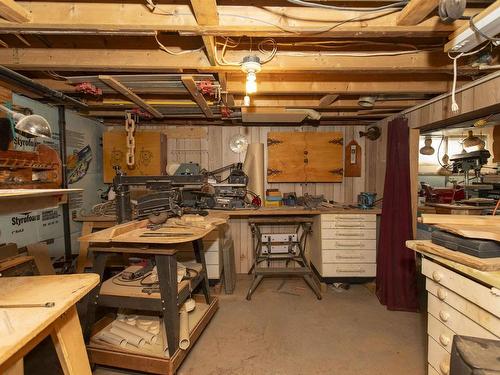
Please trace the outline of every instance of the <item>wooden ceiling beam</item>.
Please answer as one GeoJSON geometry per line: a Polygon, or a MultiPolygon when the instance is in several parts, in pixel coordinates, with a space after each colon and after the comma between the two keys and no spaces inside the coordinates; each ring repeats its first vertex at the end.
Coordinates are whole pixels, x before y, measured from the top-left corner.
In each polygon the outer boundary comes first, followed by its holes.
{"type": "Polygon", "coordinates": [[[235,105],[235,100],[233,95],[228,93],[227,90],[227,77],[226,73],[219,73],[218,75],[218,79],[221,86],[221,92],[222,100],[226,106],[230,107],[234,107],[235,105]]]}
{"type": "MultiPolygon", "coordinates": [[[[318,95],[330,93],[355,95],[360,94],[373,95],[401,93],[409,94],[413,93],[428,94],[434,94],[448,92],[451,88],[451,79],[447,81],[425,81],[422,76],[422,81],[375,80],[363,82],[335,81],[323,81],[319,80],[315,81],[258,81],[258,91],[255,97],[259,95],[286,95],[291,93],[301,95],[318,95]]],[[[238,80],[234,80],[228,79],[227,86],[228,91],[234,94],[243,95],[245,92],[245,83],[238,80]]]]}
{"type": "Polygon", "coordinates": [[[110,76],[104,75],[99,75],[99,79],[104,83],[136,104],[148,112],[156,118],[161,118],[163,117],[162,113],[157,110],[147,103],[142,99],[121,83],[110,76]]]}
{"type": "MultiPolygon", "coordinates": [[[[30,48],[6,48],[0,50],[0,64],[13,69],[24,70],[96,71],[149,72],[170,72],[174,69],[196,69],[200,72],[240,72],[240,66],[211,66],[209,61],[203,52],[199,51],[178,56],[168,54],[160,50],[112,49],[30,48]]],[[[264,66],[265,72],[313,72],[317,73],[328,72],[401,74],[406,73],[452,73],[452,67],[447,56],[439,52],[422,52],[416,54],[385,57],[319,56],[286,56],[278,55],[264,66]]],[[[460,73],[469,73],[477,71],[477,68],[463,66],[459,68],[460,73]]],[[[244,54],[248,52],[231,55],[235,61],[241,61],[244,54]]]]}
{"type": "Polygon", "coordinates": [[[214,115],[212,111],[209,107],[208,104],[203,96],[199,91],[194,80],[191,76],[182,76],[181,79],[184,85],[205,115],[208,118],[214,118],[214,115]]]}
{"type": "MultiPolygon", "coordinates": [[[[375,18],[369,17],[360,12],[346,12],[324,9],[296,7],[221,6],[217,7],[219,23],[212,25],[200,25],[188,4],[161,4],[162,13],[154,13],[141,3],[115,3],[39,1],[31,2],[19,1],[18,4],[31,13],[31,22],[22,24],[12,24],[8,22],[0,22],[0,30],[29,31],[59,31],[63,32],[80,31],[98,34],[104,32],[128,33],[132,32],[143,33],[160,31],[173,32],[189,35],[236,36],[245,36],[285,37],[310,36],[313,32],[315,37],[344,37],[355,38],[378,37],[427,37],[446,36],[468,21],[459,20],[450,25],[440,21],[439,17],[433,16],[414,26],[401,26],[397,24],[398,12],[375,18]],[[352,22],[338,23],[355,17],[359,17],[352,22]]],[[[204,4],[209,0],[198,0],[204,4]]]]}
{"type": "Polygon", "coordinates": [[[439,3],[439,0],[411,0],[402,10],[398,15],[397,20],[397,25],[404,26],[412,26],[417,25],[421,22],[435,9],[436,9],[439,3]]]}
{"type": "Polygon", "coordinates": [[[324,108],[329,106],[336,101],[339,97],[339,95],[335,94],[327,94],[321,98],[318,104],[318,107],[324,108]]]}
{"type": "Polygon", "coordinates": [[[19,23],[29,22],[31,18],[30,13],[25,7],[21,6],[18,2],[11,0],[0,0],[0,16],[7,20],[7,21],[19,23]]]}
{"type": "Polygon", "coordinates": [[[219,25],[219,18],[218,16],[216,0],[190,0],[193,11],[198,24],[201,25],[219,25]]]}

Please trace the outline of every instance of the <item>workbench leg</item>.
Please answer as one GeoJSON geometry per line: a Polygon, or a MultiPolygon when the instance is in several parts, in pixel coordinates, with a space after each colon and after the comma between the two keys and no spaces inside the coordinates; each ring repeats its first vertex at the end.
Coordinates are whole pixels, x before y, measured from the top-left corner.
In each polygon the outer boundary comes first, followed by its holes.
{"type": "Polygon", "coordinates": [[[53,323],[53,331],[51,335],[58,357],[65,375],[91,375],[91,370],[84,341],[76,307],[73,305],[53,323]]]}
{"type": "Polygon", "coordinates": [[[192,242],[196,261],[201,264],[204,272],[204,279],[202,283],[202,288],[205,298],[207,304],[210,304],[209,284],[204,249],[202,239],[197,240],[192,242]]]}
{"type": "Polygon", "coordinates": [[[249,300],[251,300],[251,296],[258,286],[263,279],[264,276],[262,275],[258,275],[254,274],[254,278],[253,279],[250,287],[247,293],[246,299],[249,300]]]}
{"type": "MultiPolygon", "coordinates": [[[[85,266],[87,262],[88,254],[89,242],[83,241],[80,244],[80,248],[76,266],[76,273],[83,273],[85,269],[85,266]]],[[[81,237],[91,234],[93,229],[93,222],[83,222],[82,226],[81,237]]]]}
{"type": "Polygon", "coordinates": [[[322,298],[321,292],[318,285],[315,282],[312,276],[313,275],[307,274],[309,275],[304,275],[303,277],[305,281],[316,295],[318,300],[321,300],[322,298]]]}
{"type": "Polygon", "coordinates": [[[177,306],[178,294],[177,271],[177,263],[175,255],[156,255],[155,257],[162,307],[163,320],[167,335],[168,349],[171,358],[177,350],[179,343],[179,333],[180,327],[178,305],[177,306]]]}
{"type": "Polygon", "coordinates": [[[90,338],[92,325],[95,323],[95,316],[97,308],[98,301],[98,297],[103,280],[106,263],[109,256],[109,253],[102,253],[98,252],[93,254],[93,273],[99,274],[100,281],[98,285],[88,294],[88,300],[86,318],[84,334],[85,339],[87,343],[90,338]]]}

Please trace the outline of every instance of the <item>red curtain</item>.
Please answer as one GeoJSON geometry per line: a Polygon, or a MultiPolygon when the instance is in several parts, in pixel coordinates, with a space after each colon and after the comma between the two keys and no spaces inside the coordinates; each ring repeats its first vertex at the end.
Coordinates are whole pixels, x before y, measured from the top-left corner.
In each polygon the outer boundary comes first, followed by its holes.
{"type": "Polygon", "coordinates": [[[413,238],[412,225],[409,147],[409,133],[407,118],[397,118],[388,124],[387,158],[379,243],[377,257],[377,268],[376,293],[381,303],[386,306],[389,310],[418,311],[418,303],[415,259],[414,252],[406,248],[405,241],[413,238]]]}

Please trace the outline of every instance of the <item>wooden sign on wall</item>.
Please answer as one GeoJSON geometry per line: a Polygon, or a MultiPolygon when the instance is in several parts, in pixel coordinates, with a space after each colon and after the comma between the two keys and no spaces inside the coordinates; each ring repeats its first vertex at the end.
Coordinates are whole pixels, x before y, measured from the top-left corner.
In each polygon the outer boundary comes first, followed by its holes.
{"type": "Polygon", "coordinates": [[[345,151],[345,162],[344,173],[345,177],[361,177],[362,160],[361,155],[362,157],[362,152],[361,147],[354,139],[347,144],[345,151]]]}
{"type": "Polygon", "coordinates": [[[268,161],[267,176],[268,182],[342,182],[343,178],[343,136],[342,132],[269,132],[267,138],[268,161]]]}

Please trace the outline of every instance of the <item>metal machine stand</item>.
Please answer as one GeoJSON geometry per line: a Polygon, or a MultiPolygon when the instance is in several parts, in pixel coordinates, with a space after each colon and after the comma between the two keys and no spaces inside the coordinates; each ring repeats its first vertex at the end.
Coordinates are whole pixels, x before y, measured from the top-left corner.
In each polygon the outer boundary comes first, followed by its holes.
{"type": "Polygon", "coordinates": [[[272,217],[270,218],[250,218],[249,222],[254,240],[255,246],[255,256],[253,265],[249,272],[254,274],[252,282],[247,294],[246,300],[250,300],[253,293],[264,277],[277,276],[301,276],[316,295],[318,299],[322,298],[320,290],[318,286],[313,279],[313,273],[307,262],[305,256],[305,252],[307,237],[312,231],[312,227],[313,219],[301,217],[281,218],[272,217]],[[273,254],[271,250],[271,241],[264,244],[262,240],[263,234],[261,230],[261,226],[272,226],[295,225],[296,240],[290,240],[280,243],[288,246],[288,253],[283,253],[273,254]],[[277,262],[282,262],[285,261],[285,267],[277,267],[273,265],[277,262]],[[299,266],[293,267],[289,267],[290,263],[299,266]],[[264,247],[267,247],[267,252],[263,252],[264,247]],[[266,264],[266,267],[261,266],[262,262],[266,264]]]}

